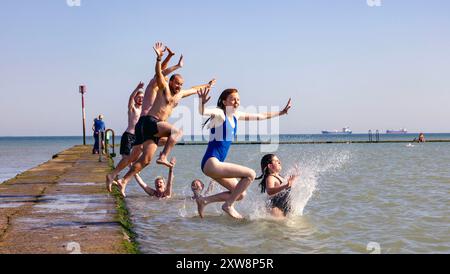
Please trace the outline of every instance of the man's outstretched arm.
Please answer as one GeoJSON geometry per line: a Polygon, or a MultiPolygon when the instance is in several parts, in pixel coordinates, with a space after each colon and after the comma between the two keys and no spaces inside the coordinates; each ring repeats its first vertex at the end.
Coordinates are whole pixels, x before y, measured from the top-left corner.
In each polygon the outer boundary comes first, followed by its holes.
{"type": "Polygon", "coordinates": [[[140,176],[141,175],[137,174],[136,173],[135,178],[141,188],[150,196],[155,196],[156,191],[147,185],[140,176]]]}
{"type": "Polygon", "coordinates": [[[154,49],[157,56],[157,58],[155,68],[155,76],[157,84],[160,90],[162,90],[167,101],[169,101],[170,97],[170,91],[164,76],[162,72],[161,64],[161,60],[163,55],[164,48],[163,50],[163,44],[159,42],[157,42],[153,48],[154,49]]]}
{"type": "Polygon", "coordinates": [[[182,96],[183,98],[188,97],[192,95],[197,94],[197,92],[201,89],[209,88],[207,89],[209,89],[215,85],[216,81],[216,79],[213,79],[206,84],[195,86],[194,86],[187,90],[183,90],[182,92],[183,92],[182,96]]]}
{"type": "MultiPolygon", "coordinates": [[[[163,75],[166,76],[179,69],[183,67],[184,65],[183,60],[183,56],[180,57],[178,64],[168,68],[165,68],[165,67],[164,63],[168,60],[170,55],[166,57],[161,66],[163,75]]],[[[149,94],[156,86],[157,85],[155,76],[153,76],[153,77],[149,82],[145,90],[145,94],[149,94]]]]}
{"type": "Polygon", "coordinates": [[[166,82],[164,76],[162,72],[162,67],[161,62],[163,54],[163,44],[159,42],[157,42],[153,48],[157,56],[157,58],[155,66],[155,76],[158,87],[162,89],[163,88],[165,87],[166,82]]]}

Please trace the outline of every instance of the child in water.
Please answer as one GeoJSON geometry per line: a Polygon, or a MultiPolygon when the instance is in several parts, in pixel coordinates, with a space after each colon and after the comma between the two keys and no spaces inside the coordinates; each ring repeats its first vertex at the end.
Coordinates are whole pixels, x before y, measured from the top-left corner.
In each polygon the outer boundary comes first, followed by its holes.
{"type": "Polygon", "coordinates": [[[140,176],[139,174],[135,174],[135,178],[139,185],[149,196],[158,198],[159,199],[168,199],[172,197],[172,189],[174,177],[173,169],[174,169],[176,163],[176,159],[177,158],[173,157],[170,162],[172,166],[169,170],[169,176],[168,174],[167,184],[166,182],[164,178],[165,177],[160,176],[156,178],[154,182],[155,186],[155,188],[154,189],[147,185],[140,176]]]}
{"type": "Polygon", "coordinates": [[[277,156],[273,154],[267,154],[262,158],[261,163],[261,169],[263,174],[255,180],[262,180],[260,184],[262,194],[263,193],[267,192],[270,199],[268,204],[268,208],[271,213],[274,217],[285,217],[291,210],[290,200],[290,196],[291,188],[294,182],[298,179],[299,175],[291,175],[286,179],[280,176],[282,168],[281,162],[277,156]]]}
{"type": "Polygon", "coordinates": [[[193,193],[192,199],[196,199],[199,197],[204,196],[213,191],[214,185],[213,186],[214,181],[211,181],[208,186],[204,193],[202,194],[203,189],[204,191],[205,186],[203,182],[199,179],[196,179],[192,181],[191,185],[191,189],[193,193]]]}

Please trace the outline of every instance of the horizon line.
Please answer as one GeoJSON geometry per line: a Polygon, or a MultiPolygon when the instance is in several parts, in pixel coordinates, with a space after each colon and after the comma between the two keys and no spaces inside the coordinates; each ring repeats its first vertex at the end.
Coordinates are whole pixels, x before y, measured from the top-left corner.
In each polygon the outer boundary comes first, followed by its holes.
{"type": "MultiPolygon", "coordinates": [[[[287,135],[309,135],[332,136],[346,136],[359,135],[363,135],[370,134],[367,132],[354,132],[351,134],[333,134],[311,133],[283,133],[271,135],[269,134],[260,134],[259,136],[266,136],[287,135]]],[[[81,135],[0,135],[0,138],[17,138],[34,137],[38,138],[39,137],[66,137],[83,138],[83,136],[81,135]]],[[[379,132],[379,134],[386,135],[398,135],[419,134],[421,133],[426,134],[450,134],[450,132],[411,132],[396,134],[388,134],[385,132],[379,132]]],[[[245,134],[243,135],[236,135],[239,136],[258,136],[258,135],[251,134],[249,135],[245,134]]],[[[183,135],[186,136],[204,136],[202,135],[183,135]]],[[[91,135],[86,135],[87,138],[94,137],[91,135]]],[[[377,132],[372,131],[372,134],[375,134],[377,132]]],[[[115,136],[122,136],[122,134],[118,135],[115,136]]]]}

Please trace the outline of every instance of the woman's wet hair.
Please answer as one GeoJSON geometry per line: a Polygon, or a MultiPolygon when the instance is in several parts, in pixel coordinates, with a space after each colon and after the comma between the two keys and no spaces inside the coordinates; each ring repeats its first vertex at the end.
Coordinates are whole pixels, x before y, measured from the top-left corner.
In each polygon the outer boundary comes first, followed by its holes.
{"type": "Polygon", "coordinates": [[[261,193],[265,193],[266,189],[266,182],[267,178],[270,173],[270,171],[268,167],[268,165],[272,163],[273,159],[276,155],[272,154],[266,154],[261,160],[261,165],[262,175],[256,178],[256,180],[262,180],[259,185],[260,185],[261,189],[261,193]]]}
{"type": "MultiPolygon", "coordinates": [[[[223,101],[227,100],[227,99],[231,94],[238,93],[238,90],[233,88],[231,88],[223,91],[219,97],[219,98],[217,102],[217,108],[223,109],[224,113],[226,112],[226,108],[223,102],[223,101]]],[[[207,123],[211,120],[211,117],[209,117],[202,126],[203,129],[207,123]]]]}

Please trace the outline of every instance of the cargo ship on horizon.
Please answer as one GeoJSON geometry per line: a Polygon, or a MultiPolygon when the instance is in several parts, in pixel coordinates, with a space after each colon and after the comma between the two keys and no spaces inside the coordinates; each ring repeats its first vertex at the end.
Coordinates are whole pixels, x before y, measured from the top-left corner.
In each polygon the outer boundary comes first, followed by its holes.
{"type": "Polygon", "coordinates": [[[337,130],[331,131],[326,130],[322,131],[322,134],[337,134],[341,135],[343,134],[347,135],[348,134],[352,134],[352,131],[348,128],[350,127],[346,127],[344,128],[340,131],[337,130]]]}
{"type": "Polygon", "coordinates": [[[407,134],[407,130],[403,128],[399,130],[386,130],[386,134],[407,134]]]}

